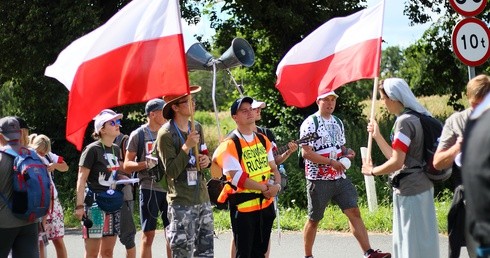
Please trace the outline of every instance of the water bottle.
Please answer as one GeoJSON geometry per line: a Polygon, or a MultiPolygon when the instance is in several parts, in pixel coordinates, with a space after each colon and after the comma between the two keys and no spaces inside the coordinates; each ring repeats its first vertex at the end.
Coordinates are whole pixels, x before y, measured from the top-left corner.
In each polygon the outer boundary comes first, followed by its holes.
{"type": "Polygon", "coordinates": [[[283,190],[286,190],[287,184],[287,177],[286,170],[283,164],[280,164],[278,169],[281,176],[281,183],[280,181],[281,187],[281,193],[285,191],[283,190]]]}
{"type": "Polygon", "coordinates": [[[278,169],[280,174],[282,175],[286,175],[286,171],[284,166],[285,165],[281,164],[279,165],[279,169],[278,169]]]}

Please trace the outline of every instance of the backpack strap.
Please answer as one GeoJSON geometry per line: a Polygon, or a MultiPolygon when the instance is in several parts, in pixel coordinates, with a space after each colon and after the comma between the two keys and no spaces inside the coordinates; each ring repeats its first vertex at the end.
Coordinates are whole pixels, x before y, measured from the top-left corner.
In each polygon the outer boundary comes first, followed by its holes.
{"type": "MultiPolygon", "coordinates": [[[[266,136],[268,138],[270,142],[276,142],[276,140],[273,134],[272,130],[268,129],[270,128],[261,127],[257,127],[257,132],[262,134],[266,136]]],[[[265,144],[264,145],[265,147],[265,144]]]]}
{"type": "Polygon", "coordinates": [[[314,114],[312,115],[311,115],[315,126],[315,130],[314,131],[316,132],[319,126],[318,117],[314,114]]]}
{"type": "Polygon", "coordinates": [[[342,134],[344,134],[344,126],[342,122],[339,118],[334,115],[331,116],[334,118],[334,119],[339,125],[341,129],[342,134]]]}
{"type": "Polygon", "coordinates": [[[122,133],[118,135],[114,141],[114,143],[120,147],[122,155],[122,159],[124,160],[126,152],[127,142],[129,138],[130,137],[126,134],[122,134],[122,133]]]}
{"type": "Polygon", "coordinates": [[[234,132],[233,135],[231,138],[233,141],[235,145],[238,157],[238,160],[241,165],[242,157],[242,150],[239,138],[238,137],[234,132]]]}
{"type": "Polygon", "coordinates": [[[137,130],[138,142],[137,153],[137,157],[138,161],[142,161],[144,159],[142,159],[145,147],[144,136],[144,131],[143,126],[140,126],[137,130]]]}
{"type": "MultiPolygon", "coordinates": [[[[233,141],[235,145],[237,152],[239,163],[241,163],[242,159],[242,150],[239,138],[238,137],[234,132],[233,135],[231,138],[233,141]]],[[[266,142],[265,137],[264,135],[260,133],[256,133],[257,136],[263,147],[266,148],[266,142]]]]}
{"type": "Polygon", "coordinates": [[[265,138],[263,134],[258,133],[256,134],[259,139],[259,140],[264,148],[266,149],[266,142],[265,138]]]}
{"type": "Polygon", "coordinates": [[[0,151],[5,153],[15,158],[16,157],[20,156],[19,155],[16,151],[11,148],[5,148],[7,149],[0,150],[0,151]]]}
{"type": "MultiPolygon", "coordinates": [[[[333,115],[331,115],[340,127],[342,132],[343,134],[344,132],[344,126],[342,121],[336,116],[332,114],[333,115]]],[[[315,132],[317,131],[319,124],[318,118],[314,113],[312,116],[311,114],[314,123],[315,125],[315,132]]]]}
{"type": "MultiPolygon", "coordinates": [[[[0,151],[1,152],[13,157],[15,160],[15,157],[19,156],[17,152],[16,152],[11,148],[7,148],[3,149],[3,147],[0,151]]],[[[12,208],[11,202],[8,200],[4,194],[0,192],[0,196],[10,209],[12,208]]]]}

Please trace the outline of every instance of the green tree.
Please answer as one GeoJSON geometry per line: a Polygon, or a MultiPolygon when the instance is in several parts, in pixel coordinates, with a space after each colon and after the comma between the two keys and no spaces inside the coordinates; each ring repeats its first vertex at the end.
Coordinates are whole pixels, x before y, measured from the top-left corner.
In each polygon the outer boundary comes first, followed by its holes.
{"type": "Polygon", "coordinates": [[[404,59],[402,49],[398,46],[392,46],[388,47],[382,51],[381,68],[381,74],[380,76],[385,78],[388,77],[400,77],[400,69],[405,60],[404,59]]]}

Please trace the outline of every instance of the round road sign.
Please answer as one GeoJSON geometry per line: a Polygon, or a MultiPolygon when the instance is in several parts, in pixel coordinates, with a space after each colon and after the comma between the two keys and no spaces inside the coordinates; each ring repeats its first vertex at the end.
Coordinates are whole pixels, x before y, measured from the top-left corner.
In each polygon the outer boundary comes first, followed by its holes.
{"type": "Polygon", "coordinates": [[[487,0],[450,0],[450,3],[453,8],[460,14],[466,17],[475,16],[482,12],[486,6],[487,0]]]}
{"type": "Polygon", "coordinates": [[[478,19],[472,17],[470,18],[466,18],[460,21],[455,27],[452,34],[452,46],[455,54],[463,63],[469,66],[477,66],[483,64],[490,56],[490,31],[484,22],[478,19]]]}

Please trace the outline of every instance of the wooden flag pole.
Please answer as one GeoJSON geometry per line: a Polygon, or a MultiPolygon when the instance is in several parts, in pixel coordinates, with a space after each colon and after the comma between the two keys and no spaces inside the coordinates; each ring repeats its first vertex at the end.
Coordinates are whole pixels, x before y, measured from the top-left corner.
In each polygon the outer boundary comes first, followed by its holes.
{"type": "MultiPolygon", "coordinates": [[[[369,211],[373,212],[373,211],[377,210],[378,206],[377,199],[374,177],[370,176],[364,175],[368,205],[369,211]]],[[[373,121],[375,118],[375,105],[377,97],[377,87],[379,78],[375,77],[373,86],[370,117],[369,121],[373,121]]],[[[362,149],[361,151],[362,163],[371,161],[372,143],[372,134],[370,131],[368,139],[367,149],[364,154],[362,149]]]]}
{"type": "MultiPolygon", "coordinates": [[[[191,116],[191,132],[195,131],[194,114],[194,112],[192,108],[193,104],[192,101],[192,97],[190,93],[187,97],[187,102],[191,116]]],[[[199,156],[198,157],[199,153],[198,147],[197,145],[193,148],[195,155],[196,163],[196,167],[197,171],[200,171],[199,156]]]]}

